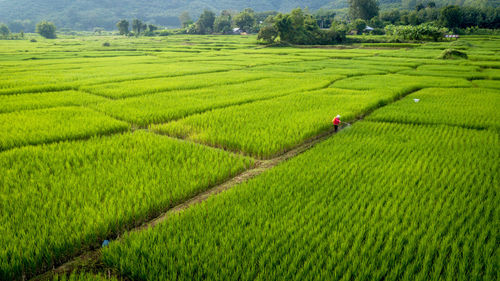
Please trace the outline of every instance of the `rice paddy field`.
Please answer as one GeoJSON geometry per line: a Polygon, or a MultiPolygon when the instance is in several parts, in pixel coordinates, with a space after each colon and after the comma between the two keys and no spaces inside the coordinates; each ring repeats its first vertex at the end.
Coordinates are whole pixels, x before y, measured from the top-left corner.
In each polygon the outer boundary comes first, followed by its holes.
{"type": "Polygon", "coordinates": [[[369,44],[313,48],[267,48],[257,43],[255,36],[188,36],[132,38],[102,36],[31,41],[0,40],[0,280],[397,280],[500,280],[500,36],[466,36],[457,41],[411,44],[369,44]],[[469,59],[445,60],[438,58],[442,51],[458,45],[469,59]],[[331,121],[339,113],[342,117],[341,130],[334,134],[331,121]],[[222,193],[209,193],[222,185],[226,186],[222,193]]]}

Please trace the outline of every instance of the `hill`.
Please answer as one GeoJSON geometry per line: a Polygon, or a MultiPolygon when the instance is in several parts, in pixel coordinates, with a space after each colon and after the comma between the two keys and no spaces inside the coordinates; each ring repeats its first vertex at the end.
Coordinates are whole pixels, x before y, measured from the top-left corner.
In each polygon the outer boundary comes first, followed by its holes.
{"type": "MultiPolygon", "coordinates": [[[[91,30],[96,27],[101,27],[107,29],[114,29],[117,21],[124,18],[129,19],[138,18],[150,23],[170,27],[179,26],[178,15],[187,10],[194,19],[206,8],[215,12],[226,9],[238,11],[249,7],[257,11],[267,11],[274,10],[282,12],[287,12],[294,8],[299,7],[315,10],[322,8],[339,9],[347,7],[347,0],[334,0],[330,1],[314,0],[255,0],[251,1],[243,0],[156,0],[144,1],[120,0],[0,0],[0,22],[10,23],[9,25],[14,32],[18,29],[24,29],[24,31],[32,31],[35,22],[42,20],[49,20],[54,22],[58,27],[62,27],[80,30],[91,30]]],[[[421,0],[380,0],[381,8],[396,7],[411,7],[421,0]]],[[[437,5],[456,4],[468,4],[468,2],[481,3],[485,5],[492,3],[498,4],[499,0],[435,0],[437,5]]]]}

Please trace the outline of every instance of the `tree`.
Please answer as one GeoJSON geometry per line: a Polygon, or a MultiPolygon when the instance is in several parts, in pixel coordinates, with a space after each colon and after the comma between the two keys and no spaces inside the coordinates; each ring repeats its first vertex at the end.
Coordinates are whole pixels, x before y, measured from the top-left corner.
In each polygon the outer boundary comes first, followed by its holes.
{"type": "Polygon", "coordinates": [[[240,13],[234,18],[234,22],[236,26],[243,30],[247,32],[250,32],[256,23],[254,11],[250,9],[251,10],[245,10],[240,13]]]}
{"type": "Polygon", "coordinates": [[[324,8],[320,9],[314,14],[314,16],[317,21],[317,22],[321,29],[322,28],[329,28],[334,20],[336,14],[334,10],[332,10],[322,9],[324,8]]]}
{"type": "Polygon", "coordinates": [[[186,11],[185,11],[179,16],[179,20],[181,24],[181,25],[183,28],[187,28],[189,25],[193,24],[193,21],[190,16],[188,12],[186,11]]]}
{"type": "Polygon", "coordinates": [[[116,24],[116,25],[119,31],[119,34],[122,35],[128,35],[129,33],[129,22],[127,20],[123,19],[116,24]]]}
{"type": "Polygon", "coordinates": [[[147,30],[150,32],[154,32],[154,31],[158,30],[158,27],[152,24],[148,24],[147,26],[147,30]]]}
{"type": "Polygon", "coordinates": [[[383,21],[390,22],[390,23],[394,24],[399,21],[401,17],[400,12],[398,9],[394,9],[392,10],[383,12],[382,14],[381,12],[380,19],[383,21]]]}
{"type": "Polygon", "coordinates": [[[195,25],[196,33],[201,34],[209,34],[213,32],[213,30],[215,19],[215,14],[209,10],[205,10],[200,16],[198,20],[195,25]]]}
{"type": "Polygon", "coordinates": [[[257,39],[260,40],[262,40],[267,43],[274,43],[274,42],[278,36],[278,32],[277,28],[273,25],[269,25],[271,26],[265,26],[260,29],[258,35],[257,39]]]}
{"type": "Polygon", "coordinates": [[[96,34],[101,35],[104,30],[103,28],[99,27],[95,27],[94,30],[94,34],[96,34]]]}
{"type": "Polygon", "coordinates": [[[365,20],[360,19],[356,19],[353,23],[353,27],[357,32],[357,34],[362,34],[367,25],[365,20]]]}
{"type": "Polygon", "coordinates": [[[375,16],[378,16],[379,11],[378,2],[375,0],[348,0],[349,4],[349,14],[352,20],[360,18],[364,20],[369,20],[375,16]]]}
{"type": "Polygon", "coordinates": [[[456,28],[460,26],[461,25],[462,17],[462,12],[459,6],[457,6],[451,5],[453,6],[448,6],[442,9],[441,14],[441,22],[445,27],[452,28],[456,28]]]}
{"type": "Polygon", "coordinates": [[[40,34],[42,36],[48,39],[55,39],[56,37],[56,27],[52,22],[42,21],[36,25],[36,32],[40,34]]]}
{"type": "Polygon", "coordinates": [[[132,29],[137,37],[138,36],[139,36],[142,30],[143,32],[146,28],[147,27],[146,24],[142,23],[142,21],[138,19],[134,19],[132,22],[132,29]]]}
{"type": "Polygon", "coordinates": [[[220,16],[215,19],[214,26],[214,31],[218,33],[227,34],[231,32],[231,15],[228,13],[224,11],[223,11],[220,16]]]}
{"type": "Polygon", "coordinates": [[[10,33],[10,31],[7,25],[3,24],[0,24],[0,35],[4,37],[8,36],[10,33]]]}
{"type": "Polygon", "coordinates": [[[274,43],[279,34],[279,32],[275,24],[275,20],[273,16],[269,15],[263,22],[262,24],[263,26],[259,29],[257,40],[262,40],[267,43],[274,43]]]}

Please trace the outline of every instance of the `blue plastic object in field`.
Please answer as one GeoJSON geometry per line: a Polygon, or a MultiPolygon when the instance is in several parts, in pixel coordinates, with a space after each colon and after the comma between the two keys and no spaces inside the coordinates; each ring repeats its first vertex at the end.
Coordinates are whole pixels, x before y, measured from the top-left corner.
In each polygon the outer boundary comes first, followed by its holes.
{"type": "Polygon", "coordinates": [[[102,244],[102,246],[103,248],[108,246],[109,244],[109,240],[104,240],[102,244]]]}

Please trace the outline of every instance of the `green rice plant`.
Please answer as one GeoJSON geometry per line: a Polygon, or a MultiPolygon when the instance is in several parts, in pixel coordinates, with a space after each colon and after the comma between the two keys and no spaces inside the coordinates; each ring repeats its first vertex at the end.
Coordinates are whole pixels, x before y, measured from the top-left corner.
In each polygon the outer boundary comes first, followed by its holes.
{"type": "Polygon", "coordinates": [[[0,280],[20,279],[23,275],[30,277],[91,247],[99,247],[104,239],[109,239],[124,231],[145,221],[238,173],[253,164],[253,160],[222,151],[145,132],[140,131],[107,137],[94,137],[87,141],[65,142],[42,146],[29,146],[0,153],[0,265],[0,280]]]}
{"type": "Polygon", "coordinates": [[[500,199],[498,189],[500,182],[499,166],[500,140],[496,132],[465,129],[459,127],[379,123],[361,121],[308,151],[249,181],[191,208],[146,231],[131,233],[103,250],[103,260],[106,265],[116,268],[122,274],[135,280],[402,280],[495,280],[498,274],[498,227],[500,199]]]}
{"type": "Polygon", "coordinates": [[[227,85],[241,83],[249,81],[261,79],[265,77],[264,73],[227,72],[226,72],[222,73],[213,73],[183,76],[177,77],[148,79],[131,81],[116,83],[100,84],[92,86],[86,86],[79,88],[82,90],[94,94],[112,98],[121,98],[135,96],[158,93],[159,92],[186,89],[194,89],[217,85],[227,85]]]}
{"type": "Polygon", "coordinates": [[[380,57],[360,57],[358,58],[353,58],[353,61],[357,62],[358,61],[364,61],[369,62],[373,64],[389,64],[392,66],[404,66],[414,68],[424,63],[423,60],[419,59],[398,58],[380,57]]]}
{"type": "Polygon", "coordinates": [[[262,158],[267,158],[286,151],[305,141],[305,140],[332,128],[331,121],[335,115],[341,114],[344,120],[351,120],[395,98],[391,93],[373,91],[367,92],[333,89],[326,89],[314,92],[293,94],[287,96],[209,111],[201,114],[194,115],[169,123],[149,126],[152,130],[165,134],[235,151],[241,151],[250,155],[262,158]]]}
{"type": "Polygon", "coordinates": [[[271,78],[251,81],[237,84],[223,85],[192,90],[172,91],[143,96],[117,100],[112,100],[94,105],[96,109],[110,115],[137,125],[142,126],[154,123],[161,123],[185,117],[189,115],[203,112],[211,109],[250,102],[258,100],[286,95],[291,93],[326,87],[337,76],[329,75],[325,77],[318,75],[290,75],[286,78],[278,77],[273,77],[272,73],[267,73],[271,78]]]}
{"type": "Polygon", "coordinates": [[[486,74],[488,79],[496,80],[500,80],[500,69],[487,69],[483,70],[483,73],[486,74]]]}
{"type": "Polygon", "coordinates": [[[96,104],[107,100],[105,98],[76,91],[62,91],[60,92],[48,92],[33,94],[25,94],[0,96],[0,113],[12,112],[22,110],[37,109],[66,106],[74,106],[96,104]]]}
{"type": "Polygon", "coordinates": [[[129,129],[130,125],[89,109],[80,107],[56,107],[56,108],[22,111],[0,114],[0,151],[19,146],[71,139],[77,139],[89,137],[96,135],[108,134],[122,132],[129,129]]]}
{"type": "MultiPolygon", "coordinates": [[[[428,71],[449,72],[479,72],[481,67],[473,65],[469,65],[443,64],[425,64],[418,67],[417,70],[422,71],[428,71]]],[[[443,73],[442,75],[447,75],[443,73]]]]}
{"type": "Polygon", "coordinates": [[[468,128],[475,128],[479,129],[488,128],[493,128],[500,129],[500,96],[498,91],[492,89],[474,88],[429,88],[414,93],[395,103],[382,108],[370,115],[367,119],[375,121],[398,122],[416,124],[442,124],[462,126],[468,128]]]}
{"type": "Polygon", "coordinates": [[[419,47],[423,44],[417,43],[362,43],[361,45],[362,47],[375,48],[394,48],[398,49],[405,48],[414,48],[419,47]]]}
{"type": "Polygon", "coordinates": [[[413,76],[417,76],[438,77],[448,77],[463,78],[468,80],[479,79],[484,79],[488,78],[488,74],[481,72],[469,72],[461,71],[429,70],[418,69],[416,70],[406,70],[398,72],[398,74],[413,76]]]}
{"type": "Polygon", "coordinates": [[[500,91],[500,80],[475,80],[471,82],[478,87],[485,88],[499,89],[500,91]]]}
{"type": "Polygon", "coordinates": [[[52,281],[107,281],[105,280],[112,281],[118,281],[118,279],[114,277],[108,278],[105,275],[101,274],[81,273],[71,273],[73,274],[65,275],[57,275],[52,278],[52,281]]]}
{"type": "Polygon", "coordinates": [[[378,55],[382,57],[400,58],[423,59],[435,59],[442,53],[441,49],[416,48],[411,48],[413,49],[405,49],[393,50],[390,52],[382,53],[378,55]]]}
{"type": "Polygon", "coordinates": [[[361,90],[369,90],[373,89],[389,91],[399,95],[424,88],[431,87],[470,87],[472,84],[465,79],[444,77],[426,76],[412,76],[397,74],[390,74],[386,75],[369,75],[349,78],[335,82],[331,87],[338,88],[361,90]]]}

